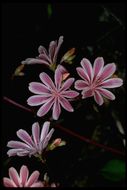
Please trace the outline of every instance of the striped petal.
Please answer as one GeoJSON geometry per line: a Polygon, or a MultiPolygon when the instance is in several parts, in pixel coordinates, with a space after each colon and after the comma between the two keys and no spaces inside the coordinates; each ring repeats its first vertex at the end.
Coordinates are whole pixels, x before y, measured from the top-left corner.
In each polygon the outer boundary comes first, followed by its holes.
{"type": "Polygon", "coordinates": [[[16,133],[19,138],[26,143],[32,147],[34,144],[31,137],[30,136],[25,130],[21,129],[16,132],[18,133],[16,133]]]}
{"type": "Polygon", "coordinates": [[[87,82],[89,83],[89,77],[87,73],[88,72],[85,72],[83,68],[79,67],[76,68],[76,69],[79,76],[87,82]]]}
{"type": "Polygon", "coordinates": [[[112,100],[116,99],[115,98],[114,94],[111,92],[105,89],[100,88],[102,89],[97,89],[98,92],[106,98],[112,100]]]}
{"type": "Polygon", "coordinates": [[[15,184],[11,179],[4,177],[3,179],[3,183],[5,187],[17,187],[15,184]]]}
{"type": "Polygon", "coordinates": [[[40,73],[39,78],[40,76],[41,81],[48,87],[51,89],[55,89],[54,83],[53,82],[49,76],[45,73],[43,72],[44,73],[40,73]]]}
{"type": "Polygon", "coordinates": [[[123,80],[119,78],[112,78],[110,79],[109,79],[101,83],[101,87],[108,88],[112,88],[121,87],[119,86],[123,85],[123,80]]]}
{"type": "Polygon", "coordinates": [[[33,139],[35,143],[36,146],[38,146],[40,138],[40,127],[38,122],[35,122],[32,126],[32,133],[33,139]]]}
{"type": "Polygon", "coordinates": [[[109,64],[107,64],[103,69],[102,73],[100,77],[101,80],[104,80],[112,76],[113,74],[116,70],[116,65],[113,63],[109,64]]]}
{"type": "Polygon", "coordinates": [[[54,120],[57,120],[59,117],[61,112],[61,108],[59,103],[58,100],[59,99],[56,99],[53,106],[53,111],[52,116],[54,120]]]}
{"type": "Polygon", "coordinates": [[[10,169],[9,167],[9,175],[10,179],[14,182],[17,187],[20,187],[20,179],[18,174],[15,168],[11,167],[10,169]]]}
{"type": "Polygon", "coordinates": [[[86,87],[88,86],[88,82],[81,80],[77,80],[75,83],[75,88],[78,90],[82,90],[86,87]]]}
{"type": "Polygon", "coordinates": [[[51,97],[50,93],[49,96],[48,94],[46,98],[44,95],[36,95],[32,96],[27,99],[27,104],[31,106],[36,106],[41,105],[49,100],[49,97],[51,97]]]}
{"type": "Polygon", "coordinates": [[[92,66],[89,60],[85,58],[84,58],[81,60],[81,64],[85,72],[88,76],[89,77],[89,81],[91,81],[93,78],[93,71],[92,66]]]}
{"type": "Polygon", "coordinates": [[[94,98],[97,104],[102,105],[104,101],[101,95],[98,91],[95,91],[94,94],[94,98]]]}
{"type": "Polygon", "coordinates": [[[30,84],[29,82],[29,87],[28,87],[31,92],[37,94],[49,93],[50,92],[48,88],[44,85],[42,83],[36,82],[31,82],[30,84]]]}
{"type": "Polygon", "coordinates": [[[48,65],[50,64],[46,61],[41,59],[33,58],[28,58],[20,63],[25,64],[29,64],[27,65],[34,64],[43,64],[48,65]]]}
{"type": "Polygon", "coordinates": [[[60,94],[63,96],[67,98],[74,98],[78,96],[80,94],[78,92],[71,90],[67,90],[69,91],[64,91],[60,94]]]}
{"type": "Polygon", "coordinates": [[[44,140],[43,144],[42,145],[44,150],[46,148],[50,139],[51,138],[54,131],[54,129],[51,129],[50,131],[44,140]]]}
{"type": "Polygon", "coordinates": [[[61,97],[60,96],[59,101],[62,107],[66,110],[70,112],[73,112],[74,110],[69,101],[64,98],[65,97],[61,97]]]}
{"type": "Polygon", "coordinates": [[[19,149],[24,149],[22,148],[26,149],[30,149],[30,146],[25,143],[18,141],[12,141],[14,140],[10,141],[7,143],[7,147],[19,149]]]}
{"type": "Polygon", "coordinates": [[[48,54],[46,48],[45,47],[40,45],[38,48],[39,55],[40,54],[48,54]]]}
{"type": "Polygon", "coordinates": [[[40,141],[42,142],[47,135],[49,130],[50,122],[46,121],[43,125],[41,132],[40,141]]]}
{"type": "Polygon", "coordinates": [[[62,91],[64,91],[70,88],[70,87],[73,83],[75,79],[74,78],[70,78],[68,79],[64,82],[62,87],[61,90],[62,91]]]}
{"type": "Polygon", "coordinates": [[[61,46],[63,42],[63,36],[60,36],[59,38],[57,47],[56,47],[53,59],[53,63],[56,63],[58,53],[61,46]]]}
{"type": "Polygon", "coordinates": [[[19,148],[21,149],[9,149],[11,150],[7,151],[7,154],[9,157],[18,155],[18,153],[23,151],[23,149],[19,148]]]}
{"type": "Polygon", "coordinates": [[[25,186],[26,187],[32,187],[30,186],[37,182],[38,179],[40,174],[38,171],[34,171],[29,178],[25,186]]]}
{"type": "Polygon", "coordinates": [[[96,79],[102,72],[102,70],[104,66],[104,59],[101,57],[97,57],[99,58],[96,58],[94,62],[93,69],[94,79],[96,79]]]}
{"type": "Polygon", "coordinates": [[[53,60],[53,59],[57,45],[57,42],[55,41],[51,41],[49,45],[49,55],[51,60],[53,60]]]}
{"type": "Polygon", "coordinates": [[[55,84],[57,89],[59,89],[61,85],[62,79],[62,73],[60,68],[59,65],[55,71],[55,84]]]}
{"type": "Polygon", "coordinates": [[[29,171],[27,167],[28,166],[23,165],[20,170],[20,177],[21,183],[23,186],[24,187],[27,181],[29,175],[29,171]]]}
{"type": "Polygon", "coordinates": [[[45,115],[46,113],[47,115],[47,113],[51,108],[54,102],[54,98],[50,98],[45,104],[41,106],[37,113],[37,116],[41,117],[45,115]]]}
{"type": "Polygon", "coordinates": [[[93,96],[93,91],[87,87],[85,88],[84,89],[81,94],[82,94],[82,99],[87,98],[93,96]]]}

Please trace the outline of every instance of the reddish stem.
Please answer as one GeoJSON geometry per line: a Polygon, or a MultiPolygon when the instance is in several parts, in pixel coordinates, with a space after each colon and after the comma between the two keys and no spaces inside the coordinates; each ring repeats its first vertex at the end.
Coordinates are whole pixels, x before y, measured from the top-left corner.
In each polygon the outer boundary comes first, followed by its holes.
{"type": "Polygon", "coordinates": [[[12,100],[11,99],[4,96],[3,99],[4,100],[14,105],[19,108],[20,108],[28,112],[32,112],[32,113],[34,112],[30,109],[12,100]]]}
{"type": "MultiPolygon", "coordinates": [[[[115,149],[111,147],[109,147],[105,145],[98,143],[97,142],[90,139],[86,137],[80,135],[70,130],[65,128],[60,125],[57,124],[56,127],[69,134],[72,136],[73,136],[83,141],[96,146],[104,149],[113,153],[114,153],[124,156],[125,154],[125,153],[120,151],[120,150],[115,149]]],[[[29,112],[33,113],[34,112],[30,109],[24,106],[23,106],[20,104],[4,96],[3,99],[8,102],[16,106],[17,107],[29,112]]]]}

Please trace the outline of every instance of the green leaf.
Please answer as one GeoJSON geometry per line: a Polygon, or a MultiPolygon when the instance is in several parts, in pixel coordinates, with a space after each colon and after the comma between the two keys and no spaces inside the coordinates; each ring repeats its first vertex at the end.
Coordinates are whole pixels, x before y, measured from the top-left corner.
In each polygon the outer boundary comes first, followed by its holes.
{"type": "Polygon", "coordinates": [[[113,159],[115,160],[111,160],[105,164],[106,165],[102,168],[101,173],[103,176],[105,178],[111,181],[119,181],[125,178],[125,162],[122,160],[117,160],[113,159]]]}

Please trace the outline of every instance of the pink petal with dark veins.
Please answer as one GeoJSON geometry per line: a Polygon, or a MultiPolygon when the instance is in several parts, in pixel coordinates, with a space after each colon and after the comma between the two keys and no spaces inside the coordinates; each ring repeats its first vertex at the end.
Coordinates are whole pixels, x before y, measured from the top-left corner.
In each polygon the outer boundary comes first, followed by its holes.
{"type": "Polygon", "coordinates": [[[82,90],[86,87],[88,86],[88,82],[87,82],[83,80],[77,80],[75,83],[75,88],[78,90],[82,90]]]}
{"type": "Polygon", "coordinates": [[[54,89],[55,89],[54,83],[53,82],[49,76],[45,73],[43,72],[44,73],[40,73],[39,78],[40,76],[41,81],[48,87],[51,89],[51,88],[54,89]]]}
{"type": "Polygon", "coordinates": [[[73,112],[74,110],[69,101],[63,97],[61,97],[60,96],[59,101],[62,107],[66,110],[70,112],[73,112]]]}
{"type": "Polygon", "coordinates": [[[113,63],[109,64],[107,64],[103,69],[102,73],[100,77],[101,80],[104,80],[112,76],[114,73],[116,69],[116,65],[113,63]]]}
{"type": "Polygon", "coordinates": [[[43,95],[36,95],[32,96],[27,99],[27,104],[31,106],[36,106],[41,105],[47,102],[51,96],[50,94],[45,95],[47,94],[43,95]],[[47,96],[47,97],[46,98],[46,96],[47,96]]]}
{"type": "Polygon", "coordinates": [[[11,167],[10,169],[9,167],[9,176],[11,180],[15,183],[17,187],[20,187],[20,179],[18,174],[15,168],[11,167]]]}
{"type": "Polygon", "coordinates": [[[119,86],[123,85],[123,80],[119,78],[112,78],[110,79],[109,79],[101,83],[101,87],[108,88],[112,88],[121,87],[119,86]]]}
{"type": "Polygon", "coordinates": [[[20,170],[20,175],[21,183],[23,186],[24,187],[27,181],[29,175],[29,171],[27,167],[28,166],[23,165],[20,170]]]}
{"type": "Polygon", "coordinates": [[[101,89],[97,89],[98,92],[106,98],[112,100],[116,99],[115,98],[114,94],[111,92],[105,89],[99,88],[101,89]]]}
{"type": "Polygon", "coordinates": [[[61,111],[60,104],[58,100],[59,99],[56,99],[53,106],[53,112],[52,116],[54,120],[57,120],[59,118],[61,111]]]}
{"type": "Polygon", "coordinates": [[[89,81],[91,81],[93,78],[93,71],[92,66],[89,60],[85,58],[84,58],[81,60],[81,64],[85,72],[88,76],[89,77],[89,81]]]}
{"type": "Polygon", "coordinates": [[[33,139],[35,143],[36,146],[38,146],[40,139],[40,127],[38,122],[35,122],[32,126],[32,133],[33,139]]]}
{"type": "Polygon", "coordinates": [[[94,98],[97,104],[102,105],[104,101],[101,95],[98,91],[95,91],[94,94],[94,98]]]}
{"type": "Polygon", "coordinates": [[[93,69],[94,79],[98,77],[102,72],[102,70],[104,66],[104,59],[101,57],[97,57],[99,58],[96,58],[94,62],[93,69]]]}
{"type": "Polygon", "coordinates": [[[50,98],[45,104],[41,106],[37,113],[37,116],[41,117],[45,115],[50,109],[52,106],[54,102],[54,98],[50,98]]]}
{"type": "Polygon", "coordinates": [[[48,88],[44,85],[42,83],[36,82],[31,82],[30,84],[29,82],[29,87],[28,87],[30,91],[36,94],[50,93],[48,92],[50,92],[48,88]]]}
{"type": "Polygon", "coordinates": [[[34,171],[29,178],[26,184],[25,183],[25,187],[32,187],[30,186],[37,182],[38,179],[40,174],[38,171],[34,171]]]}

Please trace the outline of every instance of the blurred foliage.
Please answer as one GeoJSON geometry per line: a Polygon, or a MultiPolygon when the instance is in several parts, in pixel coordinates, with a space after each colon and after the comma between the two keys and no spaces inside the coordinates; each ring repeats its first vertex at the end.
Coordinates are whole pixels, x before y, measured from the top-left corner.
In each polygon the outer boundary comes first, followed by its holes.
{"type": "Polygon", "coordinates": [[[102,168],[101,172],[104,178],[105,178],[112,181],[119,181],[125,179],[125,167],[126,169],[125,164],[126,163],[122,160],[110,160],[109,162],[105,164],[106,165],[102,168]]]}

